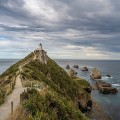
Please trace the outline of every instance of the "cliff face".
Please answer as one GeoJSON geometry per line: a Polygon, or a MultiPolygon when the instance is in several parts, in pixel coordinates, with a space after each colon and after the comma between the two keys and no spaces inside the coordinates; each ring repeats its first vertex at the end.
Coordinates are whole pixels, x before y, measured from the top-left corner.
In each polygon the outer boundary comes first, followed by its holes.
{"type": "Polygon", "coordinates": [[[1,75],[2,78],[6,75],[12,75],[17,73],[19,65],[23,64],[25,65],[23,66],[22,67],[22,71],[20,72],[21,76],[23,82],[28,81],[37,81],[40,83],[44,84],[44,90],[39,93],[35,92],[34,94],[30,95],[29,100],[27,100],[24,104],[22,108],[23,109],[29,114],[30,114],[32,119],[38,116],[47,118],[55,120],[57,119],[70,120],[79,120],[79,119],[83,120],[87,120],[89,118],[87,118],[81,113],[86,111],[92,107],[92,103],[91,98],[89,93],[85,91],[84,87],[79,84],[72,78],[68,76],[64,69],[63,69],[51,59],[49,57],[46,65],[38,60],[39,59],[34,59],[34,54],[32,53],[14,65],[9,68],[6,72],[1,75]],[[33,111],[29,110],[33,107],[33,111]],[[27,60],[27,64],[24,64],[27,60]],[[55,113],[54,114],[54,115],[51,114],[55,113]]]}
{"type": "Polygon", "coordinates": [[[63,69],[51,59],[49,57],[48,60],[47,64],[42,64],[44,63],[39,62],[39,60],[36,60],[31,62],[23,67],[24,72],[21,74],[27,79],[32,80],[36,80],[44,82],[50,89],[48,90],[52,91],[51,90],[55,92],[59,97],[60,100],[62,96],[63,97],[69,101],[72,101],[77,108],[78,109],[80,109],[83,113],[92,107],[92,102],[89,93],[86,92],[84,88],[83,90],[83,86],[80,86],[77,82],[72,79],[74,78],[69,77],[67,73],[66,73],[64,69],[63,69]]]}

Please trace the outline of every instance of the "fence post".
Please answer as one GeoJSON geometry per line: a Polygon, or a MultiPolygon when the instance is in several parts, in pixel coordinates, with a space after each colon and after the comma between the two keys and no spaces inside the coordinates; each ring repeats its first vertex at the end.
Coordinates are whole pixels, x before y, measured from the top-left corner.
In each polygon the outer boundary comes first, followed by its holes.
{"type": "Polygon", "coordinates": [[[22,102],[22,96],[21,98],[22,95],[20,93],[20,105],[22,102]]]}
{"type": "Polygon", "coordinates": [[[37,80],[37,86],[39,89],[39,82],[37,80]]]}
{"type": "Polygon", "coordinates": [[[32,87],[32,80],[31,82],[31,89],[32,87]]]}
{"type": "Polygon", "coordinates": [[[13,100],[11,103],[11,116],[13,113],[13,100]]]}
{"type": "Polygon", "coordinates": [[[12,91],[12,82],[10,82],[10,91],[12,91]]]}
{"type": "Polygon", "coordinates": [[[9,92],[8,93],[12,92],[11,91],[11,83],[9,83],[9,92]]]}

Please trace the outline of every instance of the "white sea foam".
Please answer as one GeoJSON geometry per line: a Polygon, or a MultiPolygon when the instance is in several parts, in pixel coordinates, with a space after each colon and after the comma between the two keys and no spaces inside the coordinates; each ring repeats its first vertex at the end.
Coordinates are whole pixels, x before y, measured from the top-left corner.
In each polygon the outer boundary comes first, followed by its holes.
{"type": "Polygon", "coordinates": [[[112,84],[113,86],[120,87],[120,84],[112,84]]]}
{"type": "Polygon", "coordinates": [[[111,101],[107,99],[105,101],[109,103],[111,103],[111,101]]]}
{"type": "Polygon", "coordinates": [[[89,69],[93,69],[95,67],[91,66],[88,66],[89,69]]]}
{"type": "Polygon", "coordinates": [[[103,80],[107,81],[108,80],[114,78],[112,77],[103,76],[102,79],[103,80]]]}

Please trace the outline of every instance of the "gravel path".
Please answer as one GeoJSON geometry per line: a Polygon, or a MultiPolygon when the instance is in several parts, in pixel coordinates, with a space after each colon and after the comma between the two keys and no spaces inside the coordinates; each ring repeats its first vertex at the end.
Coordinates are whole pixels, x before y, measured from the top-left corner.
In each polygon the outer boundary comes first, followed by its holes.
{"type": "MultiPolygon", "coordinates": [[[[13,107],[14,111],[15,111],[20,102],[20,94],[26,89],[24,88],[23,88],[20,77],[20,75],[18,75],[16,79],[16,82],[15,87],[11,94],[6,97],[5,101],[0,107],[0,120],[6,120],[11,113],[11,103],[13,100],[13,107]]],[[[22,72],[23,71],[22,67],[30,62],[31,61],[27,61],[27,62],[19,66],[19,71],[22,72]]],[[[33,60],[37,59],[36,58],[36,56],[33,51],[34,56],[33,60]]]]}
{"type": "Polygon", "coordinates": [[[24,90],[25,88],[22,87],[21,78],[20,80],[20,75],[18,75],[16,79],[16,82],[15,87],[11,94],[7,96],[5,101],[0,107],[0,120],[6,120],[8,116],[11,112],[11,101],[13,101],[13,109],[15,110],[18,105],[19,105],[20,101],[20,95],[24,90]]]}

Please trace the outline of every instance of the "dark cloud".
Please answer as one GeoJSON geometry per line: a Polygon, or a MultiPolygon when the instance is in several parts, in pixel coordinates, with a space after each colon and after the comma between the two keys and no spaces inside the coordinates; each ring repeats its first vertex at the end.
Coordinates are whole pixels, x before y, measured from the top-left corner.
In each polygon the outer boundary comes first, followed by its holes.
{"type": "Polygon", "coordinates": [[[0,45],[2,45],[1,49],[5,48],[10,50],[7,51],[13,51],[20,52],[25,51],[27,45],[29,50],[33,50],[35,46],[40,42],[42,42],[47,50],[56,58],[59,57],[57,53],[61,50],[61,54],[66,55],[66,51],[70,55],[77,51],[78,51],[78,58],[89,58],[88,53],[90,50],[91,56],[93,55],[95,60],[99,55],[99,58],[106,57],[102,59],[111,59],[116,57],[120,59],[120,54],[119,56],[120,48],[120,18],[119,14],[120,10],[120,1],[118,0],[114,1],[110,0],[91,0],[91,2],[88,0],[50,0],[28,0],[0,0],[0,17],[1,15],[0,24],[0,34],[7,37],[3,37],[5,38],[0,37],[0,45]],[[80,57],[79,53],[85,56],[80,57]],[[23,42],[21,47],[20,42],[23,42]],[[13,45],[15,49],[12,49],[13,45]],[[18,51],[17,48],[21,48],[18,51]]]}

